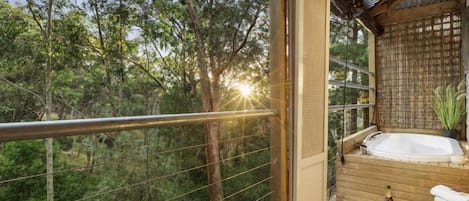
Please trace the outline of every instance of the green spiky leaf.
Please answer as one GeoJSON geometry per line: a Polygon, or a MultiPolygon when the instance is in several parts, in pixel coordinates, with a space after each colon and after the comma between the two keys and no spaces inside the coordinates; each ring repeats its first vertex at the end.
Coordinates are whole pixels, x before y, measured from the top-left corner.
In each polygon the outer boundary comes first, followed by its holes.
{"type": "Polygon", "coordinates": [[[450,84],[445,87],[438,87],[433,90],[434,110],[444,129],[450,130],[452,129],[456,129],[458,124],[465,113],[465,93],[464,80],[457,85],[450,84]]]}

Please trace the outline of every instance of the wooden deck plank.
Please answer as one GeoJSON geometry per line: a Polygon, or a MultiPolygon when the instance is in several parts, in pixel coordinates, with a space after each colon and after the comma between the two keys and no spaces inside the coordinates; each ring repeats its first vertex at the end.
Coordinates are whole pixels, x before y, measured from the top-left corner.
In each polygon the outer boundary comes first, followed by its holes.
{"type": "MultiPolygon", "coordinates": [[[[339,182],[337,186],[340,187],[351,189],[364,192],[371,193],[384,198],[384,194],[386,189],[386,185],[380,187],[372,185],[367,185],[354,183],[344,182],[339,182]]],[[[400,191],[395,189],[396,188],[392,188],[392,192],[393,198],[398,199],[396,198],[407,200],[418,201],[431,200],[432,196],[428,191],[426,195],[424,195],[400,191]]]]}
{"type": "Polygon", "coordinates": [[[423,177],[419,179],[415,178],[411,178],[403,176],[399,176],[399,174],[391,174],[387,172],[372,172],[360,170],[343,168],[339,168],[337,171],[337,177],[340,177],[340,174],[345,175],[354,175],[352,176],[367,178],[379,180],[404,184],[427,188],[429,189],[439,184],[443,184],[448,186],[452,188],[458,189],[469,193],[469,186],[466,185],[469,183],[459,182],[450,182],[435,180],[431,180],[427,178],[423,177]]]}
{"type": "Polygon", "coordinates": [[[337,179],[338,182],[353,182],[359,184],[369,184],[371,183],[377,185],[375,186],[380,186],[384,187],[388,185],[391,185],[393,190],[396,190],[404,192],[422,194],[420,195],[425,195],[429,194],[429,192],[428,188],[421,187],[404,184],[399,183],[391,181],[391,182],[383,180],[372,179],[368,178],[358,177],[350,175],[340,175],[337,179]]]}
{"type": "Polygon", "coordinates": [[[382,195],[381,196],[374,194],[365,192],[352,189],[345,188],[341,187],[337,187],[337,193],[338,197],[342,197],[346,200],[348,201],[348,198],[354,199],[362,201],[374,201],[381,200],[385,197],[382,195]]]}

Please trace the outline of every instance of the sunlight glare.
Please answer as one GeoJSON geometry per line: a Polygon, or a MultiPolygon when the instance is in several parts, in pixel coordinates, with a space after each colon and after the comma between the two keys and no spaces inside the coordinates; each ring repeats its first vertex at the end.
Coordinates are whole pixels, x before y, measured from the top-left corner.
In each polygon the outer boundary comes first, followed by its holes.
{"type": "Polygon", "coordinates": [[[253,87],[251,85],[247,84],[239,84],[238,87],[238,89],[243,97],[250,97],[253,91],[253,87]]]}

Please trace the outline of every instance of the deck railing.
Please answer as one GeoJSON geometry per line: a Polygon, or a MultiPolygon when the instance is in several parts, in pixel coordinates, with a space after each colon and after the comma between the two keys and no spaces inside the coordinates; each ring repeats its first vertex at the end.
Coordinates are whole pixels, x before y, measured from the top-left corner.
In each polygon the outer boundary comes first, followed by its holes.
{"type": "MultiPolygon", "coordinates": [[[[337,146],[335,142],[342,134],[335,132],[335,135],[329,135],[328,166],[328,195],[330,200],[334,196],[335,192],[336,184],[335,186],[336,176],[335,168],[336,162],[336,158],[337,146]]],[[[363,113],[363,120],[364,124],[363,129],[368,126],[368,122],[370,115],[370,108],[375,107],[374,103],[367,103],[349,104],[345,103],[340,105],[328,105],[329,112],[342,112],[342,121],[346,121],[346,110],[356,110],[361,109],[363,113]]],[[[336,80],[330,79],[328,85],[336,87],[331,89],[336,89],[339,87],[347,89],[359,90],[368,92],[376,90],[374,86],[370,86],[370,84],[360,84],[354,83],[348,80],[346,82],[342,80],[336,80]]],[[[350,62],[343,61],[337,58],[330,57],[330,63],[334,63],[344,69],[344,71],[349,71],[353,70],[360,74],[369,78],[376,75],[366,69],[354,64],[350,62]]],[[[329,127],[330,133],[334,128],[336,132],[341,129],[329,127]]],[[[345,124],[341,124],[342,129],[346,129],[345,124]]],[[[350,131],[350,133],[345,132],[346,136],[352,134],[350,131]]],[[[344,74],[348,75],[348,72],[344,74]]],[[[357,130],[352,132],[357,132],[357,130]]]]}
{"type": "MultiPolygon", "coordinates": [[[[67,136],[92,136],[96,134],[112,132],[117,135],[122,135],[120,131],[129,131],[124,135],[131,136],[136,136],[142,133],[131,133],[138,129],[151,129],[171,126],[196,125],[216,121],[235,121],[264,120],[269,117],[275,116],[278,112],[271,110],[251,110],[247,111],[237,111],[202,113],[176,114],[105,118],[47,121],[4,123],[0,123],[0,147],[9,142],[35,139],[54,138],[61,138],[67,136]]],[[[218,143],[221,145],[233,143],[242,147],[238,142],[252,139],[258,142],[263,140],[265,146],[258,145],[243,149],[242,153],[228,155],[213,163],[195,164],[154,175],[154,172],[148,162],[162,157],[166,154],[173,154],[183,152],[187,154],[192,153],[196,150],[200,151],[208,145],[203,139],[193,144],[181,143],[185,146],[176,146],[164,150],[150,151],[145,134],[146,150],[142,159],[148,164],[144,171],[148,173],[138,181],[131,182],[102,189],[93,193],[89,193],[75,200],[95,200],[103,196],[115,195],[120,192],[140,188],[149,187],[148,194],[155,190],[150,186],[163,180],[171,179],[195,171],[202,170],[215,163],[225,164],[230,161],[240,161],[247,160],[252,156],[264,154],[261,158],[266,159],[253,166],[245,167],[241,170],[224,176],[220,182],[225,183],[241,178],[248,174],[262,175],[259,171],[269,175],[245,185],[241,188],[225,190],[225,200],[237,200],[241,194],[263,184],[263,190],[257,189],[256,200],[266,200],[272,193],[274,189],[266,189],[267,184],[272,178],[269,174],[271,163],[268,154],[272,147],[269,143],[267,131],[259,133],[243,133],[237,136],[221,137],[218,143]]],[[[89,171],[89,174],[106,171],[110,167],[121,167],[128,163],[132,165],[131,160],[139,160],[135,154],[141,152],[136,148],[135,153],[123,153],[119,157],[84,165],[76,165],[72,167],[55,169],[52,173],[39,172],[34,174],[23,175],[10,178],[0,178],[0,188],[4,188],[13,183],[34,179],[42,179],[51,174],[56,176],[74,172],[80,172],[89,171]]],[[[215,183],[204,183],[202,184],[194,184],[193,188],[184,192],[170,193],[165,196],[163,200],[183,200],[195,193],[206,190],[215,183]]],[[[158,191],[171,191],[172,189],[162,189],[158,191]]]]}
{"type": "Polygon", "coordinates": [[[85,119],[66,120],[27,122],[0,123],[0,142],[21,140],[60,137],[78,135],[92,134],[96,133],[118,131],[137,129],[152,128],[163,126],[197,124],[206,122],[224,120],[246,118],[258,118],[275,116],[276,112],[272,110],[247,110],[243,111],[233,111],[221,112],[199,113],[173,114],[141,116],[117,117],[85,119]]]}

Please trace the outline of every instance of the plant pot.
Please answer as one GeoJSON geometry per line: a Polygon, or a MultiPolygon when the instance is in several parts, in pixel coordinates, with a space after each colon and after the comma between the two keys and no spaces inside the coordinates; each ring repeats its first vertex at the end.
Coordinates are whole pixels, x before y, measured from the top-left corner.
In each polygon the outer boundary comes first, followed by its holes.
{"type": "Polygon", "coordinates": [[[452,139],[457,139],[458,133],[459,132],[455,129],[451,129],[453,130],[443,130],[443,136],[445,137],[454,138],[452,139]]]}

